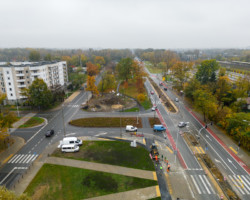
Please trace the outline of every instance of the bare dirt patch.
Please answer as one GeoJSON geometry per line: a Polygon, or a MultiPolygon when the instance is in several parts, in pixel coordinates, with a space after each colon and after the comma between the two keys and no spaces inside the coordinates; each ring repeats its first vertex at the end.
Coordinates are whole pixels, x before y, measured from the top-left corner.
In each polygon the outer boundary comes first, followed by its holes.
{"type": "Polygon", "coordinates": [[[94,112],[102,112],[119,111],[132,108],[136,106],[137,106],[137,102],[134,99],[126,97],[127,96],[116,96],[118,95],[111,93],[107,93],[109,94],[103,94],[103,96],[93,97],[85,104],[82,105],[82,109],[85,111],[94,112]]]}
{"type": "Polygon", "coordinates": [[[35,192],[33,196],[32,197],[33,200],[39,200],[45,191],[49,189],[49,185],[42,185],[38,187],[35,192]]]}

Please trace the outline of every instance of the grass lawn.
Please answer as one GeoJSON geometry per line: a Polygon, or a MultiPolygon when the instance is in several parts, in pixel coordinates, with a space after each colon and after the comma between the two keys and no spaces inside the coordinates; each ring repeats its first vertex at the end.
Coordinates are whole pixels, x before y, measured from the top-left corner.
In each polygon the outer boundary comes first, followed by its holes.
{"type": "MultiPolygon", "coordinates": [[[[120,93],[123,93],[127,95],[136,99],[137,99],[138,94],[139,94],[136,87],[135,88],[135,83],[131,81],[130,81],[128,85],[128,88],[125,89],[123,84],[120,85],[120,93]]],[[[146,110],[152,107],[151,101],[148,98],[148,96],[146,90],[142,93],[145,95],[145,100],[144,102],[140,102],[140,103],[144,108],[146,110]]]]}
{"type": "Polygon", "coordinates": [[[162,69],[152,66],[154,65],[149,62],[145,62],[145,65],[150,72],[151,73],[162,73],[162,69]]]}
{"type": "Polygon", "coordinates": [[[148,118],[149,120],[149,122],[151,126],[152,129],[155,124],[161,124],[161,122],[159,118],[157,116],[157,114],[155,118],[153,117],[148,118]]]}
{"type": "Polygon", "coordinates": [[[80,160],[102,163],[121,166],[133,168],[146,170],[150,170],[154,171],[155,169],[152,161],[149,156],[149,152],[141,146],[137,146],[137,148],[131,148],[129,142],[117,141],[83,141],[83,145],[80,147],[80,151],[76,153],[68,153],[66,154],[61,152],[60,149],[56,149],[53,153],[52,156],[62,157],[66,158],[70,158],[80,160]]]}
{"type": "Polygon", "coordinates": [[[155,197],[157,198],[148,199],[151,200],[161,200],[161,197],[155,197]]]}
{"type": "Polygon", "coordinates": [[[125,128],[126,125],[132,125],[137,127],[140,128],[142,127],[141,118],[139,118],[138,123],[137,125],[137,117],[129,117],[125,118],[121,117],[122,118],[116,117],[97,117],[95,118],[82,118],[70,121],[69,124],[76,126],[87,127],[120,127],[125,128]]]}
{"type": "Polygon", "coordinates": [[[55,165],[48,164],[44,164],[30,184],[25,191],[34,200],[54,200],[58,199],[63,200],[76,200],[94,197],[104,195],[120,192],[157,185],[157,181],[132,177],[125,176],[114,174],[95,171],[71,167],[55,165]]]}
{"type": "Polygon", "coordinates": [[[18,127],[21,128],[27,128],[36,126],[42,124],[44,121],[44,119],[39,117],[31,117],[27,122],[20,126],[18,127]]]}

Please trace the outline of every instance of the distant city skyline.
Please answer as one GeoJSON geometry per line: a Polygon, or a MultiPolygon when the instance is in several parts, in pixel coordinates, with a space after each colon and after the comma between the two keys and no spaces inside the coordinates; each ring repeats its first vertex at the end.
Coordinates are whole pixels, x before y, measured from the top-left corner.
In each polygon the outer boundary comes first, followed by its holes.
{"type": "Polygon", "coordinates": [[[0,48],[17,48],[15,47],[70,49],[76,48],[85,49],[91,48],[98,49],[112,48],[117,49],[127,48],[132,49],[140,48],[169,49],[192,49],[233,48],[250,48],[250,0],[201,0],[153,0],[129,0],[125,1],[117,0],[47,0],[40,1],[26,0],[21,1],[17,0],[5,1],[0,1],[0,22],[1,26],[0,37],[0,48]]]}

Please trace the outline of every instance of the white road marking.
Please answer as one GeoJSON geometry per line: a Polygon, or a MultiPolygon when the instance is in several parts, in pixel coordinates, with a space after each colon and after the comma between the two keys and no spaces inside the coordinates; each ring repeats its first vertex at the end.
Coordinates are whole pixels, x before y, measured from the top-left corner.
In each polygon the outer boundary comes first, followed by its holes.
{"type": "Polygon", "coordinates": [[[191,175],[191,178],[194,183],[197,190],[200,195],[201,193],[201,192],[194,178],[193,179],[193,175],[191,175]]]}
{"type": "MultiPolygon", "coordinates": [[[[11,161],[11,163],[14,163],[21,155],[20,153],[15,159],[11,161]]],[[[8,162],[10,163],[10,161],[8,162]]]]}
{"type": "Polygon", "coordinates": [[[10,174],[17,168],[15,166],[5,177],[0,183],[1,184],[5,181],[10,174]]]}
{"type": "Polygon", "coordinates": [[[209,186],[212,191],[213,194],[215,194],[215,192],[212,187],[208,180],[207,181],[207,177],[205,176],[203,176],[205,180],[205,181],[209,186]]]}
{"type": "Polygon", "coordinates": [[[202,175],[199,175],[199,177],[201,180],[206,189],[208,193],[208,194],[212,194],[211,193],[207,186],[202,177],[202,175]]]}
{"type": "Polygon", "coordinates": [[[17,154],[13,156],[8,162],[8,163],[12,163],[10,162],[13,160],[17,157],[17,154]]]}
{"type": "Polygon", "coordinates": [[[30,163],[28,162],[32,160],[31,159],[36,155],[34,154],[26,161],[26,163],[30,163]]]}
{"type": "Polygon", "coordinates": [[[232,181],[238,190],[244,195],[246,194],[241,190],[241,188],[239,186],[238,182],[237,184],[233,177],[232,178],[230,174],[229,177],[232,181]]]}
{"type": "Polygon", "coordinates": [[[239,179],[242,183],[243,184],[243,188],[248,195],[250,194],[248,191],[249,189],[250,191],[250,189],[246,183],[244,179],[242,179],[242,177],[238,175],[239,179]],[[248,190],[247,191],[247,189],[248,189],[248,190]]]}
{"type": "Polygon", "coordinates": [[[24,163],[30,158],[31,154],[30,155],[29,154],[23,162],[24,163]]]}

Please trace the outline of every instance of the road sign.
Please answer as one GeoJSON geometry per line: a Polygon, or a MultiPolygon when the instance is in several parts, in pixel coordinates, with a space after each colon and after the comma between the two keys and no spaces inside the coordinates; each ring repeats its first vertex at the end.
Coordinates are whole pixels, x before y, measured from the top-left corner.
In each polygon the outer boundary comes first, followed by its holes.
{"type": "Polygon", "coordinates": [[[162,81],[165,81],[165,77],[162,77],[162,81]]]}

